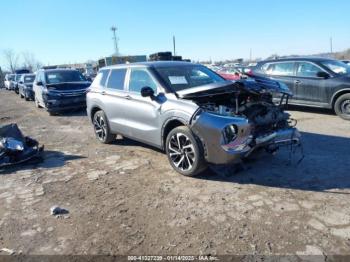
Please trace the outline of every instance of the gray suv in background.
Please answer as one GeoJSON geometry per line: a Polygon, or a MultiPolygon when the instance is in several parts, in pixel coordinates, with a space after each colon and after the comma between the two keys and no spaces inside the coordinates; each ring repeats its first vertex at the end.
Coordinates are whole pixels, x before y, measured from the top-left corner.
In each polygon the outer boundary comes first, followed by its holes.
{"type": "Polygon", "coordinates": [[[103,143],[112,142],[117,134],[152,145],[165,151],[172,166],[176,171],[184,175],[191,176],[198,174],[206,168],[207,163],[224,164],[237,162],[246,157],[258,148],[264,148],[270,152],[275,152],[280,145],[299,144],[299,133],[289,118],[289,114],[283,112],[283,105],[291,93],[285,85],[269,81],[241,81],[235,82],[227,81],[217,74],[204,66],[185,62],[147,62],[132,64],[120,65],[102,68],[91,85],[87,94],[87,113],[93,124],[97,139],[103,143]],[[282,94],[280,104],[276,105],[272,102],[272,92],[278,92],[282,94]]]}
{"type": "Polygon", "coordinates": [[[293,96],[288,103],[292,104],[305,106],[318,107],[333,109],[337,115],[346,120],[350,120],[350,66],[340,61],[326,58],[308,57],[296,57],[292,58],[288,58],[262,61],[258,63],[249,74],[254,78],[262,77],[285,83],[293,93],[293,96]]]}

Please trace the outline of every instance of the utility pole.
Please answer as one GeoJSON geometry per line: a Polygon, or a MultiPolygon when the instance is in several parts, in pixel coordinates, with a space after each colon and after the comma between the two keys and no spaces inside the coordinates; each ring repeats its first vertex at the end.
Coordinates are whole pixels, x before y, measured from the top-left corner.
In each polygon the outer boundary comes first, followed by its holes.
{"type": "Polygon", "coordinates": [[[173,51],[175,57],[176,55],[176,43],[175,36],[173,36],[173,51]]]}
{"type": "Polygon", "coordinates": [[[250,48],[250,63],[252,60],[252,48],[250,48]]]}
{"type": "Polygon", "coordinates": [[[112,26],[110,30],[113,32],[113,38],[112,38],[114,41],[115,55],[118,56],[119,56],[118,40],[116,35],[117,27],[113,26],[112,26]]]}
{"type": "Polygon", "coordinates": [[[332,37],[330,37],[330,53],[333,54],[333,46],[332,37]]]}

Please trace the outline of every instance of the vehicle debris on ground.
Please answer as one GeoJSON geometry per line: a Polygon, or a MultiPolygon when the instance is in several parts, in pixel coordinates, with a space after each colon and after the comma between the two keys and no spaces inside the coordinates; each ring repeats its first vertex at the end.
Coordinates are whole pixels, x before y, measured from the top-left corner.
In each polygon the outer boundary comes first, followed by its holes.
{"type": "Polygon", "coordinates": [[[24,163],[34,159],[41,160],[41,153],[43,152],[44,146],[40,146],[38,141],[34,139],[27,136],[24,136],[16,124],[3,125],[5,126],[0,127],[0,167],[7,167],[24,163]]]}

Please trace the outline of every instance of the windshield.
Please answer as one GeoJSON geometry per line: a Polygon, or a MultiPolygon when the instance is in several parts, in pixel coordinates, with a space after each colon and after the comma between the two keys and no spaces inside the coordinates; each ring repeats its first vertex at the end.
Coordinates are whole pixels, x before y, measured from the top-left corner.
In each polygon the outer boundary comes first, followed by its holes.
{"type": "Polygon", "coordinates": [[[24,76],[24,82],[26,83],[30,83],[34,82],[35,76],[36,75],[27,75],[29,76],[24,76]]]}
{"type": "Polygon", "coordinates": [[[173,90],[178,91],[191,88],[209,84],[220,82],[227,82],[223,78],[219,76],[204,66],[196,65],[187,65],[185,66],[179,66],[159,67],[155,68],[161,77],[173,90]]]}
{"type": "Polygon", "coordinates": [[[47,84],[54,84],[68,82],[79,82],[86,81],[85,77],[78,71],[74,70],[66,70],[62,71],[58,71],[46,72],[46,80],[47,84]]]}
{"type": "Polygon", "coordinates": [[[350,74],[350,66],[342,62],[334,60],[328,60],[330,61],[325,61],[321,62],[322,64],[328,68],[328,69],[337,74],[343,75],[348,74],[350,74]]]}
{"type": "Polygon", "coordinates": [[[15,78],[15,81],[19,81],[19,79],[20,79],[22,75],[17,74],[15,78]]]}

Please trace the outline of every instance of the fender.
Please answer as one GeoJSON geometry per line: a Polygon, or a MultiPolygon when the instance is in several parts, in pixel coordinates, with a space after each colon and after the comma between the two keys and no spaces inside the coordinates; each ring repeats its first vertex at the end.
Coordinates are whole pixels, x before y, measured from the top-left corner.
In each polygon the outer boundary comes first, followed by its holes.
{"type": "Polygon", "coordinates": [[[161,129],[161,141],[162,145],[161,146],[164,150],[164,132],[165,128],[168,124],[170,122],[175,120],[180,122],[185,126],[189,126],[188,120],[187,122],[184,118],[176,116],[172,116],[170,117],[165,121],[164,122],[161,129]]]}

